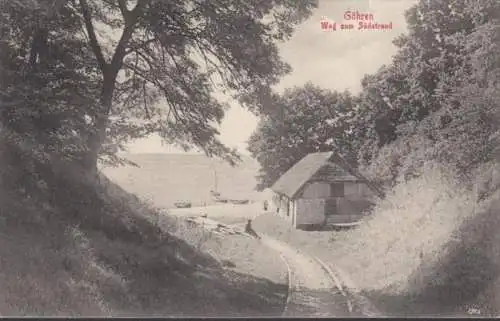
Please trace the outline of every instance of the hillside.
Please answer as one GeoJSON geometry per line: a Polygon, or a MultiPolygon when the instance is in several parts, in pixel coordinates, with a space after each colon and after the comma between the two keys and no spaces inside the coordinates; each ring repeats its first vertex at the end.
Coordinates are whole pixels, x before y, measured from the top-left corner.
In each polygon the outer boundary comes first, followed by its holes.
{"type": "MultiPolygon", "coordinates": [[[[66,175],[57,177],[58,194],[52,197],[44,187],[36,192],[24,193],[3,188],[0,201],[1,224],[0,229],[0,281],[3,286],[0,292],[0,313],[5,316],[95,316],[168,315],[219,316],[280,315],[287,286],[270,281],[274,276],[265,275],[262,270],[234,261],[231,268],[222,266],[225,259],[236,257],[228,248],[220,247],[216,258],[196,245],[212,241],[194,226],[182,232],[192,239],[183,240],[173,235],[182,227],[180,222],[167,216],[159,217],[157,212],[140,202],[138,198],[126,192],[103,176],[99,185],[87,181],[73,171],[63,171],[66,175]]],[[[246,244],[241,250],[247,252],[247,262],[264,251],[249,240],[232,240],[233,244],[246,244]]],[[[267,266],[278,263],[268,261],[267,266]]]]}

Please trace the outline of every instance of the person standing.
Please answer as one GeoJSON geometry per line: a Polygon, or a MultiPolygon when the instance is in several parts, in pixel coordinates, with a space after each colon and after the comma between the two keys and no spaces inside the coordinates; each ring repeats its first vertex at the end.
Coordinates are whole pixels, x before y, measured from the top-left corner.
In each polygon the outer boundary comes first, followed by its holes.
{"type": "Polygon", "coordinates": [[[249,218],[245,227],[245,232],[250,235],[258,239],[260,239],[260,237],[253,229],[251,225],[252,220],[250,219],[249,218]]]}

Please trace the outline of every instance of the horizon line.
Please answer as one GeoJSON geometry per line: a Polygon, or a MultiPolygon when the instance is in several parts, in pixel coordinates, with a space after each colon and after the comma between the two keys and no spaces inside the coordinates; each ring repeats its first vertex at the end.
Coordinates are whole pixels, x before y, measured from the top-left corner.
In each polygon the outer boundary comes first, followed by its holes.
{"type": "MultiPolygon", "coordinates": [[[[160,151],[152,152],[136,152],[122,151],[117,153],[118,155],[131,154],[151,154],[172,155],[192,155],[205,156],[209,158],[211,157],[202,152],[164,152],[160,151]]],[[[242,153],[238,151],[240,155],[246,156],[250,156],[251,158],[251,154],[247,152],[246,153],[242,153]]],[[[220,157],[218,156],[211,156],[214,158],[220,157]]]]}

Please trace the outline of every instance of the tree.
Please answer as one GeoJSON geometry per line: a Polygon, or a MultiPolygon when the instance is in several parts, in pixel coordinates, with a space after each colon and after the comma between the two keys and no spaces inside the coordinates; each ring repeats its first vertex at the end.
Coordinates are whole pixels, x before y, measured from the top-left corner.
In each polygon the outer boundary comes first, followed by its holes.
{"type": "Polygon", "coordinates": [[[261,190],[273,184],[278,178],[298,161],[309,153],[330,151],[334,150],[348,157],[352,155],[350,129],[353,110],[353,101],[351,95],[347,92],[342,93],[328,91],[309,83],[304,86],[287,89],[282,95],[275,96],[273,106],[268,108],[274,113],[262,116],[257,128],[250,138],[248,144],[248,149],[253,157],[260,163],[261,167],[258,178],[259,182],[257,189],[261,190]]]}
{"type": "Polygon", "coordinates": [[[0,117],[2,128],[0,135],[2,146],[2,157],[10,157],[10,171],[15,167],[21,174],[19,178],[25,186],[27,180],[36,181],[38,175],[51,172],[49,166],[54,157],[77,160],[86,152],[85,139],[89,131],[86,116],[95,114],[100,82],[97,71],[93,66],[92,52],[86,50],[85,42],[77,36],[81,26],[76,17],[62,7],[62,1],[49,2],[23,1],[1,2],[0,29],[0,66],[1,104],[0,117]]]}
{"type": "Polygon", "coordinates": [[[450,164],[464,173],[473,167],[491,158],[492,144],[490,139],[496,127],[492,115],[498,104],[498,92],[493,84],[498,80],[498,21],[499,3],[494,1],[481,2],[465,0],[440,0],[436,1],[421,1],[406,13],[409,33],[394,40],[399,49],[391,64],[382,68],[379,72],[364,79],[360,100],[356,131],[361,138],[360,159],[364,165],[370,164],[372,173],[393,179],[401,174],[405,176],[417,173],[422,164],[429,160],[436,160],[450,164]]]}
{"type": "MultiPolygon", "coordinates": [[[[88,150],[86,141],[92,129],[89,115],[96,115],[101,81],[92,51],[88,50],[85,39],[81,37],[81,21],[75,13],[62,6],[65,1],[40,1],[18,0],[1,3],[0,28],[1,36],[0,44],[1,86],[0,99],[2,103],[1,120],[4,130],[2,143],[10,145],[12,154],[19,152],[34,161],[48,164],[53,156],[73,161],[80,161],[88,150]]],[[[123,123],[121,117],[114,120],[109,130],[111,139],[103,147],[101,156],[111,157],[114,162],[124,161],[112,153],[113,146],[138,136],[139,126],[123,123]]]]}
{"type": "MultiPolygon", "coordinates": [[[[19,48],[31,43],[31,52],[17,50],[20,65],[32,63],[41,70],[46,51],[58,45],[65,46],[71,59],[84,59],[86,64],[76,71],[76,66],[65,66],[67,72],[77,72],[83,77],[89,77],[97,87],[97,94],[88,92],[84,97],[97,98],[97,104],[89,108],[77,108],[86,121],[85,152],[82,162],[88,170],[96,169],[98,156],[107,151],[111,156],[118,145],[109,145],[109,138],[137,138],[157,131],[164,139],[186,148],[200,146],[207,154],[222,156],[231,161],[237,159],[237,154],[218,141],[216,125],[223,117],[226,106],[213,95],[217,89],[222,89],[254,112],[261,112],[262,101],[271,93],[271,86],[291,69],[279,57],[276,43],[290,37],[294,26],[309,16],[311,11],[316,5],[316,1],[290,1],[286,0],[256,1],[221,0],[217,1],[91,0],[52,1],[48,0],[17,0],[10,2],[3,1],[2,24],[4,34],[9,36],[9,46],[19,48]],[[10,37],[15,29],[23,34],[23,38],[10,37]],[[26,19],[19,16],[24,9],[27,14],[26,19]],[[7,28],[11,22],[15,26],[7,28]]],[[[60,59],[54,59],[54,64],[61,63],[60,59]]]]}
{"type": "Polygon", "coordinates": [[[195,144],[211,155],[227,156],[230,161],[236,154],[221,144],[217,137],[218,131],[214,125],[222,120],[226,106],[212,95],[215,89],[214,81],[229,89],[231,94],[245,106],[258,112],[262,98],[269,94],[271,85],[275,84],[290,69],[279,57],[276,42],[287,39],[293,31],[293,26],[307,17],[316,5],[316,1],[287,1],[283,0],[263,1],[149,1],[143,0],[133,1],[119,0],[97,1],[77,0],[67,4],[81,14],[89,41],[102,77],[99,114],[93,120],[95,132],[89,137],[87,166],[93,167],[109,127],[110,117],[115,112],[140,119],[149,132],[159,132],[162,137],[173,143],[181,144],[185,148],[195,144]],[[120,30],[121,34],[114,49],[110,51],[104,43],[98,39],[97,25],[104,25],[111,30],[120,30]],[[153,104],[160,101],[161,96],[164,104],[153,104]]]}

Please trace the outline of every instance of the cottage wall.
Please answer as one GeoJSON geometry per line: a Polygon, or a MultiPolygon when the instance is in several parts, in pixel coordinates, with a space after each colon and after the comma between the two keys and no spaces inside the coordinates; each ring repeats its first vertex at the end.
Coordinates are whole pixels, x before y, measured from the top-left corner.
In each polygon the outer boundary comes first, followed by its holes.
{"type": "Polygon", "coordinates": [[[281,212],[280,211],[280,207],[281,203],[280,196],[279,194],[275,193],[272,198],[273,207],[273,211],[277,213],[281,212]]]}
{"type": "Polygon", "coordinates": [[[296,202],[292,200],[290,200],[289,203],[289,215],[287,218],[287,219],[294,227],[296,226],[297,210],[296,202]]]}
{"type": "Polygon", "coordinates": [[[296,222],[295,226],[304,225],[308,225],[323,224],[325,221],[325,216],[324,212],[325,204],[325,199],[299,199],[295,201],[296,205],[296,222]]]}
{"type": "Polygon", "coordinates": [[[330,195],[330,187],[328,183],[322,182],[311,182],[306,185],[301,195],[300,194],[300,198],[309,199],[321,199],[328,198],[330,195]]]}
{"type": "Polygon", "coordinates": [[[358,181],[348,181],[343,183],[344,185],[344,197],[351,200],[362,199],[367,199],[374,195],[374,194],[370,189],[364,182],[358,181]]]}
{"type": "Polygon", "coordinates": [[[345,197],[358,197],[362,196],[363,191],[362,190],[361,184],[358,182],[344,182],[344,189],[345,197]]]}
{"type": "Polygon", "coordinates": [[[339,183],[344,185],[344,197],[351,200],[364,199],[368,196],[372,195],[371,190],[367,187],[365,183],[358,181],[312,181],[314,182],[307,183],[302,192],[299,196],[299,198],[310,199],[318,199],[316,198],[326,199],[331,198],[331,184],[339,183]]]}
{"type": "Polygon", "coordinates": [[[282,215],[286,216],[290,216],[290,214],[289,201],[287,197],[282,197],[281,202],[280,211],[282,211],[282,215]]]}
{"type": "Polygon", "coordinates": [[[289,221],[291,225],[293,223],[294,215],[295,210],[296,212],[296,207],[293,201],[292,201],[287,197],[283,195],[276,194],[273,198],[276,207],[275,208],[275,212],[281,216],[284,219],[288,221],[289,221]]]}
{"type": "Polygon", "coordinates": [[[325,223],[325,200],[330,196],[330,188],[329,183],[323,182],[310,182],[305,185],[303,190],[295,201],[295,207],[296,219],[295,226],[304,225],[312,225],[325,223]]]}
{"type": "Polygon", "coordinates": [[[348,199],[344,198],[339,198],[336,200],[337,204],[337,213],[335,214],[361,214],[368,209],[371,205],[369,201],[361,199],[353,200],[348,199]]]}
{"type": "Polygon", "coordinates": [[[347,181],[349,182],[344,182],[345,196],[348,197],[352,197],[365,198],[370,197],[374,195],[373,191],[368,187],[368,185],[361,181],[347,181]]]}
{"type": "Polygon", "coordinates": [[[296,225],[310,225],[321,224],[326,221],[330,223],[350,223],[358,220],[362,217],[362,213],[366,211],[371,205],[369,201],[369,196],[371,191],[365,183],[360,181],[339,181],[332,180],[328,181],[313,181],[306,184],[301,194],[298,196],[296,210],[297,216],[296,225]],[[332,197],[331,184],[338,183],[343,185],[344,192],[343,197],[332,197]]]}
{"type": "Polygon", "coordinates": [[[357,215],[362,213],[366,211],[371,205],[370,198],[373,194],[366,184],[362,182],[358,181],[359,182],[344,182],[344,191],[345,193],[343,198],[337,198],[337,213],[341,215],[357,215]]]}

